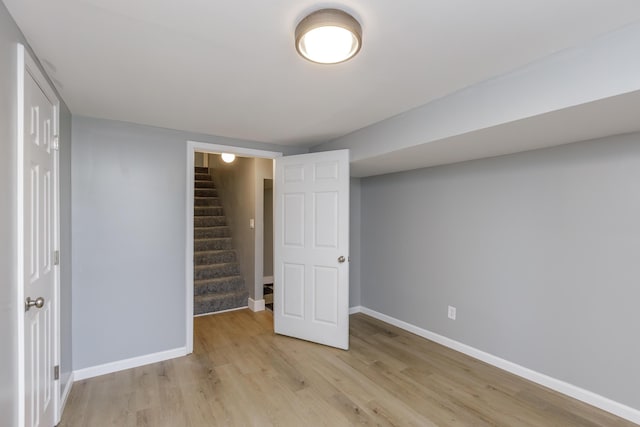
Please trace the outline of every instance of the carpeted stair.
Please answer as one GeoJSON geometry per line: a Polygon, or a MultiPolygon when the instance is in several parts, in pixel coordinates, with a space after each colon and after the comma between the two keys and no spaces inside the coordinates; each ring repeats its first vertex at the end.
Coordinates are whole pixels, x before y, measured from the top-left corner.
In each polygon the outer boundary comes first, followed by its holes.
{"type": "Polygon", "coordinates": [[[233,246],[229,227],[227,226],[221,202],[208,168],[195,167],[194,218],[194,315],[209,313],[247,306],[248,300],[248,295],[243,278],[241,277],[233,246]]]}

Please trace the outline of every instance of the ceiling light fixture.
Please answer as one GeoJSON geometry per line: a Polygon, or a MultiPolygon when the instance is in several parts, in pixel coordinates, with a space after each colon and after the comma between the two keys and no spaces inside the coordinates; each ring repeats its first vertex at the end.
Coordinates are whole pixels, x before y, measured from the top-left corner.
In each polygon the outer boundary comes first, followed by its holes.
{"type": "Polygon", "coordinates": [[[226,163],[232,163],[235,159],[235,154],[227,153],[222,153],[221,156],[222,160],[226,163]]]}
{"type": "Polygon", "coordinates": [[[295,35],[295,43],[298,53],[309,61],[325,64],[334,64],[347,61],[358,53],[362,44],[362,29],[358,21],[346,12],[336,9],[323,9],[312,13],[303,19],[296,28],[295,35]]]}

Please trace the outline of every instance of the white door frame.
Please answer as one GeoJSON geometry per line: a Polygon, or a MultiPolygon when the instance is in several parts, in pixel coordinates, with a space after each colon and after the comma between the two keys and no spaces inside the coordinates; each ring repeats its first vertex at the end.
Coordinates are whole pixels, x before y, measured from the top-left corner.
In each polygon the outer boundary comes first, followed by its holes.
{"type": "MultiPolygon", "coordinates": [[[[24,138],[25,75],[26,71],[30,74],[43,92],[54,105],[53,132],[54,144],[59,144],[59,99],[29,53],[22,44],[18,44],[17,49],[17,137],[16,141],[17,201],[17,225],[16,230],[17,252],[17,290],[16,294],[18,345],[18,426],[24,425],[25,419],[25,368],[24,361],[25,353],[24,330],[24,243],[24,138]]],[[[53,324],[54,364],[60,366],[60,265],[54,267],[55,271],[54,288],[54,302],[55,312],[53,324]]],[[[60,250],[60,210],[59,195],[60,191],[59,178],[59,152],[57,148],[53,150],[55,168],[54,181],[54,250],[60,250]]],[[[60,381],[54,388],[53,402],[55,423],[60,421],[61,416],[60,399],[60,381]]]]}
{"type": "MultiPolygon", "coordinates": [[[[258,158],[274,159],[283,156],[282,152],[259,150],[204,142],[192,141],[187,141],[186,164],[186,203],[185,207],[186,219],[185,275],[186,301],[186,350],[188,355],[193,352],[193,313],[194,283],[193,269],[194,219],[194,157],[196,151],[207,153],[232,153],[237,155],[258,158]]],[[[261,221],[256,221],[256,235],[259,231],[257,228],[261,221]]],[[[260,255],[264,248],[260,248],[260,255]]],[[[258,255],[256,252],[256,260],[258,255]]]]}

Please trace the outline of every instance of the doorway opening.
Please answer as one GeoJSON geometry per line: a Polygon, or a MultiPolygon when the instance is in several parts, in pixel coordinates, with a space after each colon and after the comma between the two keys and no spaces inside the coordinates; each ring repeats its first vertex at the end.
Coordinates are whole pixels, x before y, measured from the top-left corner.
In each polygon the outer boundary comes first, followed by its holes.
{"type": "MultiPolygon", "coordinates": [[[[263,298],[264,272],[264,179],[273,179],[273,160],[283,153],[241,148],[193,141],[187,141],[186,251],[185,261],[186,287],[186,345],[188,354],[193,351],[193,315],[204,314],[195,297],[196,288],[209,281],[215,284],[217,274],[231,274],[232,279],[225,279],[238,285],[239,276],[247,293],[242,294],[237,286],[229,304],[237,306],[225,308],[223,302],[212,302],[207,308],[220,308],[212,312],[219,312],[231,309],[247,307],[254,311],[265,310],[265,303],[263,298]],[[209,255],[214,261],[226,261],[215,257],[232,257],[227,250],[232,250],[238,265],[229,258],[227,262],[215,263],[227,265],[211,267],[193,264],[209,255]],[[236,155],[236,160],[229,164],[220,159],[220,153],[230,153],[236,155]],[[221,221],[224,215],[225,228],[197,227],[221,221]],[[206,184],[207,178],[204,174],[198,176],[196,166],[203,174],[206,168],[212,184],[206,184]],[[228,236],[206,236],[212,233],[230,234],[228,236]],[[215,191],[195,191],[210,188],[215,185],[215,191]],[[204,187],[196,187],[197,181],[203,181],[204,187]],[[246,298],[243,304],[239,303],[242,298],[246,298]]],[[[209,297],[209,301],[216,301],[216,297],[209,297]]]]}

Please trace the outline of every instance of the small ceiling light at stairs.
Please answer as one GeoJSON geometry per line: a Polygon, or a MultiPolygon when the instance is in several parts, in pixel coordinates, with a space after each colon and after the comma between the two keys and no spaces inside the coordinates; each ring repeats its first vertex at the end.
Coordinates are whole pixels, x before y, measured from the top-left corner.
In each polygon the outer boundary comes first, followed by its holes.
{"type": "Polygon", "coordinates": [[[236,158],[235,154],[227,153],[222,153],[221,156],[222,160],[226,163],[232,163],[235,159],[236,158]]]}
{"type": "Polygon", "coordinates": [[[347,61],[358,53],[362,44],[362,29],[358,21],[346,12],[336,9],[321,9],[305,17],[297,26],[295,32],[295,40],[296,48],[299,54],[310,61],[325,64],[334,64],[347,61]]]}

